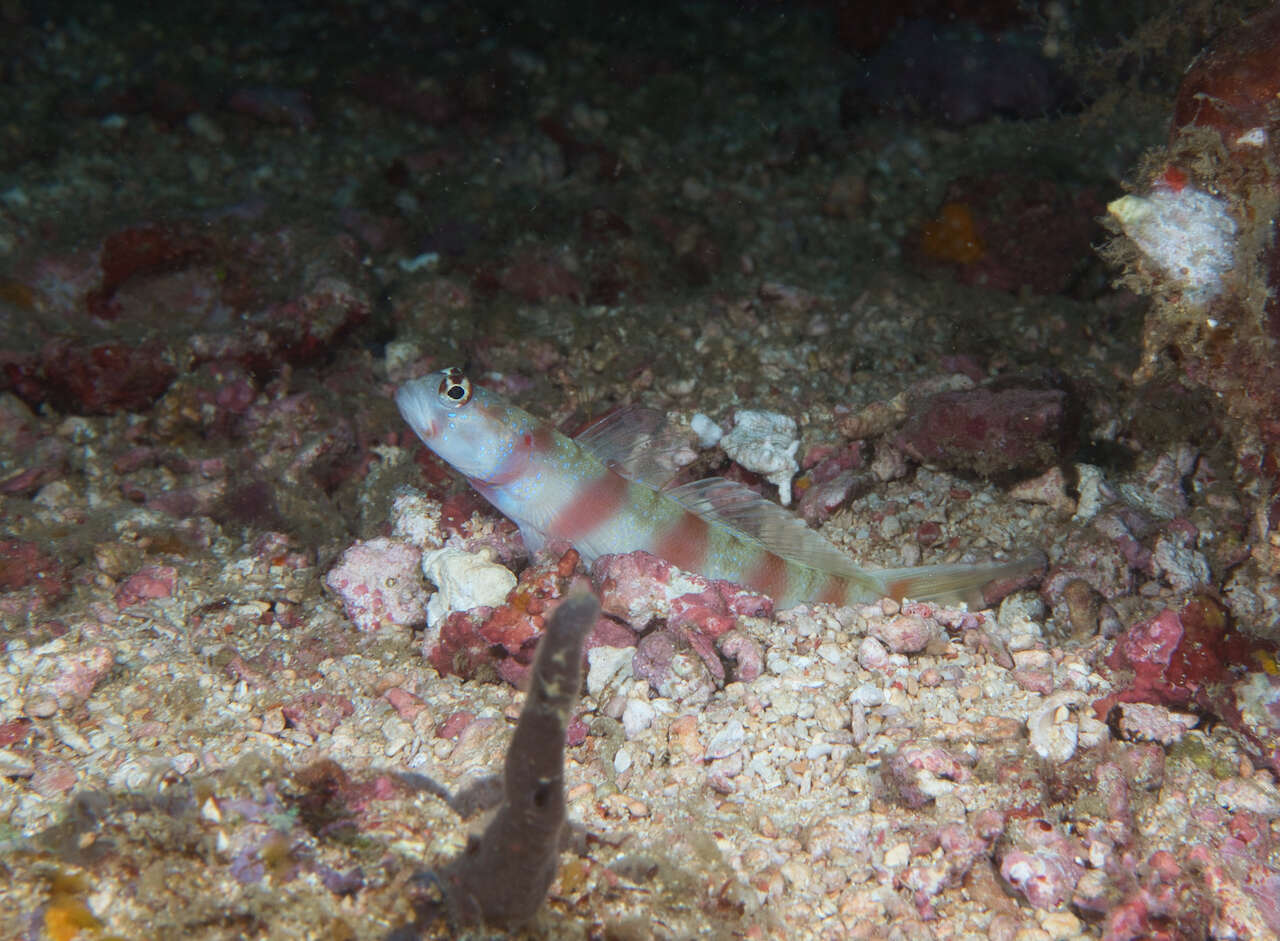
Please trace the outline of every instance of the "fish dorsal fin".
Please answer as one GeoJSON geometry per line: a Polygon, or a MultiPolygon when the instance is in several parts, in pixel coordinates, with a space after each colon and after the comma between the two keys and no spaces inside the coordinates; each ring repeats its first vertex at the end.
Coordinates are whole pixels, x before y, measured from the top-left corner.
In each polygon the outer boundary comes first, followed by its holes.
{"type": "Polygon", "coordinates": [[[709,478],[668,489],[665,494],[678,502],[686,509],[709,522],[723,524],[784,559],[828,573],[849,577],[859,577],[865,573],[846,554],[791,513],[741,484],[721,478],[709,478]]]}
{"type": "Polygon", "coordinates": [[[663,489],[685,464],[690,463],[696,456],[684,435],[669,426],[664,413],[639,406],[627,405],[597,421],[576,436],[574,440],[623,477],[659,490],[663,489]]]}

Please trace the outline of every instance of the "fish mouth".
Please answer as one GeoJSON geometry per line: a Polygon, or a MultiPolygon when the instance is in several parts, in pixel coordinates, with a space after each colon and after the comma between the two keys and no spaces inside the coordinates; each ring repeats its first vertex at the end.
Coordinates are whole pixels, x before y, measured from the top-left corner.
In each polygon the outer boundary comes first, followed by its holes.
{"type": "Polygon", "coordinates": [[[431,395],[425,379],[419,378],[408,382],[401,386],[395,397],[396,403],[403,418],[424,441],[437,435],[439,427],[435,418],[431,413],[431,395]]]}
{"type": "Polygon", "coordinates": [[[434,418],[429,418],[422,421],[408,423],[418,437],[425,442],[432,440],[436,437],[439,430],[439,426],[434,418]]]}

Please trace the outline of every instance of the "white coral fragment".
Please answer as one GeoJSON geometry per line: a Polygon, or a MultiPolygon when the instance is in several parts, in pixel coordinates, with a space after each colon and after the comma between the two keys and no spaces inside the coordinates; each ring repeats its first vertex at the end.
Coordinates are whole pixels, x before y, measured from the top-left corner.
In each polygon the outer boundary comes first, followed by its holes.
{"type": "Polygon", "coordinates": [[[1178,189],[1158,184],[1147,197],[1129,195],[1109,203],[1108,211],[1143,254],[1167,276],[1183,287],[1193,299],[1207,300],[1219,291],[1222,278],[1234,265],[1234,243],[1238,228],[1224,201],[1187,185],[1178,189]]]}
{"type": "Polygon", "coordinates": [[[719,442],[726,454],[743,468],[760,474],[779,488],[779,500],[784,506],[791,503],[791,480],[799,469],[795,458],[799,445],[796,421],[790,417],[772,411],[740,410],[736,413],[734,429],[719,442]]]}
{"type": "Polygon", "coordinates": [[[1028,716],[1027,723],[1031,748],[1041,757],[1055,763],[1063,763],[1075,755],[1079,740],[1079,726],[1071,708],[1077,706],[1086,698],[1077,690],[1063,690],[1046,697],[1028,716]]]}
{"type": "Polygon", "coordinates": [[[506,568],[481,555],[469,553],[455,548],[442,548],[424,555],[422,563],[423,574],[438,587],[427,603],[427,623],[433,629],[453,611],[464,611],[479,607],[495,607],[503,603],[517,582],[516,577],[506,568]]]}
{"type": "Polygon", "coordinates": [[[690,428],[698,438],[699,444],[705,448],[713,447],[720,442],[723,437],[723,432],[717,423],[705,414],[699,412],[693,415],[690,421],[690,428]]]}

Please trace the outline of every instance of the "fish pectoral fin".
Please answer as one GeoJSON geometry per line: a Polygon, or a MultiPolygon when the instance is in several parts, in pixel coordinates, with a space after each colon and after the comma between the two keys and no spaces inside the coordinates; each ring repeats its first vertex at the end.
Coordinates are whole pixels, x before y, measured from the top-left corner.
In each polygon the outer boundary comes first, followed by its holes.
{"type": "Polygon", "coordinates": [[[685,464],[690,463],[696,456],[686,436],[680,431],[669,426],[665,414],[655,410],[633,405],[627,405],[597,421],[576,436],[573,441],[628,480],[644,484],[656,490],[662,490],[685,464]]]}
{"type": "Polygon", "coordinates": [[[828,573],[858,579],[866,572],[842,551],[790,512],[741,484],[721,478],[708,478],[663,491],[686,509],[710,523],[726,526],[758,544],[768,551],[789,561],[828,573]]]}

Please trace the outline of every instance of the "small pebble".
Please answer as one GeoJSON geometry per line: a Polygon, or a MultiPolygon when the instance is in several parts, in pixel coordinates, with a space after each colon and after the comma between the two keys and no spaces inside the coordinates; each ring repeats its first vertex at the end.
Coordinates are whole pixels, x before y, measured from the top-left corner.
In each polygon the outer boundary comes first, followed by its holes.
{"type": "Polygon", "coordinates": [[[860,665],[865,669],[872,671],[882,671],[887,669],[889,664],[888,653],[883,644],[873,637],[866,637],[861,642],[858,649],[857,658],[860,665]]]}
{"type": "Polygon", "coordinates": [[[600,646],[591,648],[587,653],[588,667],[586,686],[588,693],[598,700],[605,689],[632,676],[632,664],[635,653],[635,647],[621,647],[600,646]]]}
{"type": "Polygon", "coordinates": [[[629,698],[622,714],[622,721],[625,737],[629,740],[633,740],[639,737],[651,726],[656,714],[654,707],[647,700],[636,698],[629,698]]]}
{"type": "Polygon", "coordinates": [[[1275,785],[1262,781],[1258,776],[1246,779],[1240,778],[1227,779],[1219,784],[1215,792],[1215,798],[1220,805],[1232,811],[1247,810],[1269,818],[1280,818],[1280,794],[1275,785]]]}
{"type": "Polygon", "coordinates": [[[726,726],[712,737],[707,746],[704,756],[708,760],[713,759],[724,758],[732,754],[742,747],[745,739],[745,732],[741,722],[733,718],[726,726]]]}
{"type": "Polygon", "coordinates": [[[1068,760],[1074,755],[1078,745],[1079,727],[1070,707],[1084,701],[1083,693],[1073,690],[1064,690],[1044,698],[1041,704],[1032,710],[1027,719],[1027,725],[1031,746],[1036,753],[1047,760],[1060,763],[1068,760]]]}
{"type": "Polygon", "coordinates": [[[904,866],[910,861],[910,845],[904,841],[893,846],[886,851],[883,858],[883,862],[886,868],[896,869],[904,866]]]}

